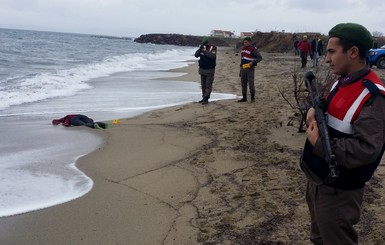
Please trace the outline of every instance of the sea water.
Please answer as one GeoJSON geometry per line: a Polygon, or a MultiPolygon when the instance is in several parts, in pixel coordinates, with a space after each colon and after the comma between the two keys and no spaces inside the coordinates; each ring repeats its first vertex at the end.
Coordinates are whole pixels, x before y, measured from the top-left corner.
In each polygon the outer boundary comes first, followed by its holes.
{"type": "MultiPolygon", "coordinates": [[[[91,179],[77,168],[75,164],[77,158],[94,150],[102,144],[102,139],[90,129],[79,127],[68,128],[51,124],[52,119],[75,113],[85,114],[97,121],[131,117],[147,111],[190,102],[198,100],[201,94],[199,84],[195,81],[187,82],[167,80],[167,77],[179,76],[183,74],[166,72],[170,69],[187,66],[194,58],[195,47],[182,47],[167,45],[141,44],[134,42],[132,38],[18,30],[0,29],[0,185],[0,217],[14,215],[49,207],[81,197],[92,189],[93,183],[91,179]]],[[[213,93],[212,100],[235,98],[236,95],[213,93]]]]}

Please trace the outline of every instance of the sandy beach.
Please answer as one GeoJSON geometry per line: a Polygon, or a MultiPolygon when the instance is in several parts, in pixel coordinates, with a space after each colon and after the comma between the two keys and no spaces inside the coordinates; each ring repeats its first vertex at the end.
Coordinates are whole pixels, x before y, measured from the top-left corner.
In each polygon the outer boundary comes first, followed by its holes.
{"type": "MultiPolygon", "coordinates": [[[[205,106],[195,103],[149,112],[134,118],[124,119],[109,129],[97,132],[105,138],[105,144],[92,153],[79,159],[76,165],[94,181],[93,189],[83,197],[54,207],[24,214],[0,219],[0,244],[67,244],[179,244],[309,244],[309,215],[304,197],[306,180],[298,165],[298,161],[305,138],[304,133],[298,133],[294,119],[294,126],[288,125],[296,111],[292,109],[279,93],[278,88],[284,88],[288,91],[292,91],[293,73],[300,65],[299,57],[289,54],[262,53],[263,61],[258,65],[255,78],[257,94],[256,103],[238,103],[234,100],[214,101],[205,106]]],[[[384,164],[380,165],[372,181],[368,184],[361,221],[358,226],[361,244],[383,244],[385,240],[385,223],[384,164]]],[[[214,86],[216,92],[240,94],[239,67],[239,57],[233,49],[220,48],[218,53],[217,68],[214,86]]],[[[199,81],[196,64],[175,71],[188,74],[174,80],[199,81]]],[[[385,79],[385,71],[375,69],[381,77],[385,79]]]]}

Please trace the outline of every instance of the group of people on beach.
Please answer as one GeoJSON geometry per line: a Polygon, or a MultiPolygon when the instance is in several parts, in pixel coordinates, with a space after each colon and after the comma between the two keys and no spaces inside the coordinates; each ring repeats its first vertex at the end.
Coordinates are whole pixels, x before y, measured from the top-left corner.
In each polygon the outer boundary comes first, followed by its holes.
{"type": "Polygon", "coordinates": [[[310,55],[310,59],[314,62],[312,66],[313,68],[318,66],[318,62],[319,58],[323,55],[324,50],[323,49],[323,45],[322,40],[318,34],[317,35],[316,34],[311,42],[310,43],[307,35],[303,35],[301,41],[297,40],[294,43],[294,51],[295,55],[297,55],[301,57],[301,62],[302,68],[305,68],[307,63],[307,59],[310,55]]]}
{"type": "Polygon", "coordinates": [[[298,40],[294,41],[294,45],[295,55],[296,55],[300,56],[301,60],[301,67],[305,69],[309,55],[312,61],[312,66],[313,68],[318,66],[318,62],[320,57],[322,56],[324,52],[323,47],[324,49],[322,40],[318,34],[316,34],[311,42],[310,43],[307,35],[303,35],[302,40],[300,41],[298,40]]]}
{"type": "MultiPolygon", "coordinates": [[[[256,93],[254,80],[255,78],[255,69],[258,63],[262,61],[262,57],[260,53],[253,43],[251,37],[245,37],[243,40],[243,45],[241,49],[240,72],[239,74],[241,82],[242,94],[242,98],[237,102],[247,102],[247,92],[249,88],[251,102],[255,102],[255,93],[256,93]]],[[[215,74],[217,47],[209,42],[209,37],[203,37],[202,43],[195,53],[194,56],[199,59],[198,63],[199,67],[199,73],[201,81],[202,99],[198,102],[205,105],[209,103],[209,100],[212,90],[215,74]]],[[[306,68],[308,56],[313,60],[313,67],[317,67],[319,58],[324,54],[323,43],[319,35],[315,35],[313,40],[309,43],[308,36],[304,35],[302,41],[294,41],[295,54],[301,57],[302,68],[306,68]]]]}
{"type": "MultiPolygon", "coordinates": [[[[262,61],[262,57],[260,53],[256,47],[252,43],[251,37],[245,37],[243,40],[243,45],[241,49],[240,74],[242,90],[242,99],[238,100],[238,102],[247,102],[247,89],[249,86],[250,96],[251,102],[255,102],[255,86],[254,81],[255,73],[255,69],[258,63],[262,61]]],[[[201,80],[202,98],[203,99],[198,102],[204,104],[208,104],[213,85],[214,78],[215,74],[216,60],[216,56],[217,50],[216,46],[210,43],[208,38],[204,37],[200,46],[196,51],[194,56],[200,60],[198,61],[199,67],[199,72],[201,80]]]]}
{"type": "MultiPolygon", "coordinates": [[[[364,26],[354,23],[342,23],[333,27],[329,32],[329,37],[326,49],[325,61],[330,67],[331,72],[339,77],[326,96],[321,112],[327,119],[327,131],[330,141],[325,143],[325,131],[320,129],[319,114],[311,107],[307,112],[306,119],[307,129],[306,133],[307,137],[301,158],[300,165],[307,178],[306,200],[310,214],[310,241],[316,245],[358,244],[358,236],[354,226],[360,219],[365,183],[371,179],[376,169],[379,165],[385,149],[385,89],[384,84],[375,72],[366,65],[366,55],[373,44],[373,38],[371,34],[364,26]],[[330,166],[331,156],[335,164],[332,172],[330,166]],[[331,149],[325,149],[329,145],[331,149]]],[[[255,102],[254,72],[256,65],[263,59],[255,47],[251,45],[251,38],[244,38],[241,53],[241,70],[242,98],[239,102],[247,102],[247,84],[249,84],[252,102],[255,102]]],[[[205,39],[202,45],[195,55],[200,58],[199,65],[199,72],[201,76],[203,104],[207,104],[211,93],[215,70],[216,48],[205,39]]],[[[318,59],[323,53],[323,44],[319,36],[315,36],[314,40],[310,43],[307,36],[303,36],[302,40],[296,44],[300,55],[302,68],[306,68],[307,56],[311,55],[313,62],[313,66],[317,66],[318,59]]]]}

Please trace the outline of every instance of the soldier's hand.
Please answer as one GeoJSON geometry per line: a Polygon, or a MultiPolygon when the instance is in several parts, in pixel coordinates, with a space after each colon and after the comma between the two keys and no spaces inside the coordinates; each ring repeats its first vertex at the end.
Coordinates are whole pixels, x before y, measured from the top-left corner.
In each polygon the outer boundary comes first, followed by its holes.
{"type": "Polygon", "coordinates": [[[316,120],[315,117],[315,110],[313,107],[311,108],[307,111],[306,118],[306,125],[308,125],[309,126],[311,122],[316,120]]]}
{"type": "Polygon", "coordinates": [[[315,145],[317,141],[320,136],[319,129],[316,121],[314,120],[310,122],[306,131],[307,137],[309,141],[313,146],[315,145]]]}

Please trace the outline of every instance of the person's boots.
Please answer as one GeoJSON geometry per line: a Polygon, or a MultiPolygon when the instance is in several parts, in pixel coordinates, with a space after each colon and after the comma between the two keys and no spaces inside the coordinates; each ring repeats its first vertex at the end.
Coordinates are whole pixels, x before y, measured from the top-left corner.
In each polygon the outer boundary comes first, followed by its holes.
{"type": "Polygon", "coordinates": [[[202,105],[210,103],[208,101],[208,97],[204,97],[201,103],[202,103],[202,105]]]}
{"type": "Polygon", "coordinates": [[[252,103],[255,102],[255,94],[251,94],[251,101],[252,103]]]}
{"type": "Polygon", "coordinates": [[[247,95],[245,94],[243,94],[243,98],[237,101],[240,102],[247,102],[247,95]]]}
{"type": "Polygon", "coordinates": [[[204,98],[201,99],[203,100],[198,101],[198,103],[202,103],[204,100],[204,98]]]}

